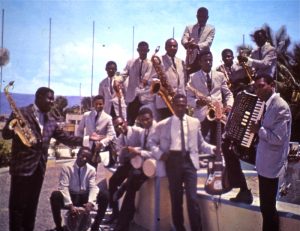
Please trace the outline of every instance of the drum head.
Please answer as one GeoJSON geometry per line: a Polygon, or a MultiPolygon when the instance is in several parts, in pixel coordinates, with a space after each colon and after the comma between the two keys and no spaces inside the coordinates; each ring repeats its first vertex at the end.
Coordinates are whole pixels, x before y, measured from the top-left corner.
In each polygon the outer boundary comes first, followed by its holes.
{"type": "Polygon", "coordinates": [[[138,155],[135,156],[135,157],[130,160],[132,161],[130,161],[132,166],[136,169],[138,169],[142,167],[143,161],[142,157],[138,155]]]}
{"type": "Polygon", "coordinates": [[[156,160],[154,159],[148,159],[144,161],[143,166],[143,171],[146,176],[150,178],[155,176],[156,174],[156,160]]]}
{"type": "Polygon", "coordinates": [[[65,219],[66,227],[68,231],[86,231],[90,228],[91,224],[91,218],[90,214],[85,212],[83,208],[82,209],[78,215],[74,217],[71,214],[69,210],[65,215],[65,219]]]}
{"type": "Polygon", "coordinates": [[[109,151],[104,151],[99,153],[101,158],[101,161],[105,167],[109,165],[110,160],[109,155],[109,151]]]}

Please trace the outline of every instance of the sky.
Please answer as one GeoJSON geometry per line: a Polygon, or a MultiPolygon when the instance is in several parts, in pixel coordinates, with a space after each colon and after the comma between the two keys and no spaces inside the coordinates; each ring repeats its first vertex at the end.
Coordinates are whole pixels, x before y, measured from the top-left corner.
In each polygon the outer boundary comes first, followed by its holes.
{"type": "Polygon", "coordinates": [[[214,67],[221,64],[221,51],[225,48],[231,48],[236,54],[236,46],[243,44],[243,37],[246,45],[256,46],[249,35],[267,23],[276,32],[281,26],[285,25],[293,45],[300,42],[300,0],[208,0],[204,1],[184,0],[180,1],[174,0],[84,0],[22,0],[1,0],[0,4],[3,33],[1,44],[10,51],[10,62],[2,68],[2,91],[9,81],[15,80],[15,85],[11,92],[34,94],[37,88],[50,85],[57,95],[91,96],[97,94],[99,82],[106,77],[105,64],[110,60],[117,61],[118,71],[122,71],[129,59],[138,57],[136,50],[139,41],[148,41],[150,49],[147,57],[151,58],[156,47],[160,46],[159,56],[165,53],[164,44],[167,39],[173,37],[178,41],[179,45],[177,56],[185,60],[185,51],[180,42],[184,30],[186,25],[195,24],[197,9],[202,6],[208,8],[209,12],[208,24],[215,25],[216,33],[211,49],[214,57],[214,67]],[[51,18],[51,49],[49,48],[50,20],[51,18]],[[49,62],[49,50],[50,50],[50,65],[49,62]],[[49,66],[50,68],[50,82],[49,79],[49,66]]]}

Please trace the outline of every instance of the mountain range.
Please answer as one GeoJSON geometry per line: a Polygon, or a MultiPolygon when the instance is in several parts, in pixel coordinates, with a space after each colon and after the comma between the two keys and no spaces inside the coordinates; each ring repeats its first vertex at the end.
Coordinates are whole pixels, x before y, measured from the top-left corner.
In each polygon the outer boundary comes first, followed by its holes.
{"type": "MultiPolygon", "coordinates": [[[[26,106],[34,102],[34,98],[35,98],[34,94],[28,94],[14,93],[10,93],[17,107],[21,107],[26,106]]],[[[10,114],[11,112],[11,108],[3,91],[1,94],[1,102],[0,115],[3,114],[10,114]]],[[[66,107],[71,107],[75,105],[80,105],[81,97],[79,96],[64,96],[66,97],[68,101],[68,106],[66,107]]]]}

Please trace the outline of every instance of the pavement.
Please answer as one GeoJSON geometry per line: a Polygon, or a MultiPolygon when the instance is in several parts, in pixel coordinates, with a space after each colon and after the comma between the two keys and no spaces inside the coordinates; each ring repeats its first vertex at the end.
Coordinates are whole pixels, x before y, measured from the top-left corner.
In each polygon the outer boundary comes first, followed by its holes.
{"type": "MultiPolygon", "coordinates": [[[[66,159],[58,160],[52,159],[48,160],[46,173],[45,178],[39,200],[35,226],[35,231],[44,231],[55,227],[52,216],[49,199],[52,191],[57,190],[60,171],[63,163],[67,162],[74,161],[74,159],[66,159]]],[[[0,186],[1,184],[0,193],[0,230],[3,231],[9,230],[8,200],[9,196],[10,184],[10,178],[8,166],[4,168],[0,168],[0,186]]],[[[104,167],[101,163],[98,167],[97,176],[97,182],[99,182],[105,178],[105,171],[104,167]]],[[[130,228],[131,231],[143,231],[144,229],[134,224],[132,224],[130,228]]],[[[106,226],[102,226],[103,230],[106,231],[113,230],[106,226]]]]}

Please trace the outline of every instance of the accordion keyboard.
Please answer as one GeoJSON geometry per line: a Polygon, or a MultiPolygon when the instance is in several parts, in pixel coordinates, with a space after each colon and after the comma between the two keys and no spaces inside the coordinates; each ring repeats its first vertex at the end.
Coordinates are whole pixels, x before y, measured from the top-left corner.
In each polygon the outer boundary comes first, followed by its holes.
{"type": "Polygon", "coordinates": [[[226,137],[238,143],[242,146],[249,148],[253,141],[255,134],[249,131],[250,123],[252,122],[256,122],[260,120],[263,114],[264,110],[264,102],[259,99],[256,95],[243,91],[236,97],[233,107],[228,119],[225,129],[226,133],[226,137]]]}

